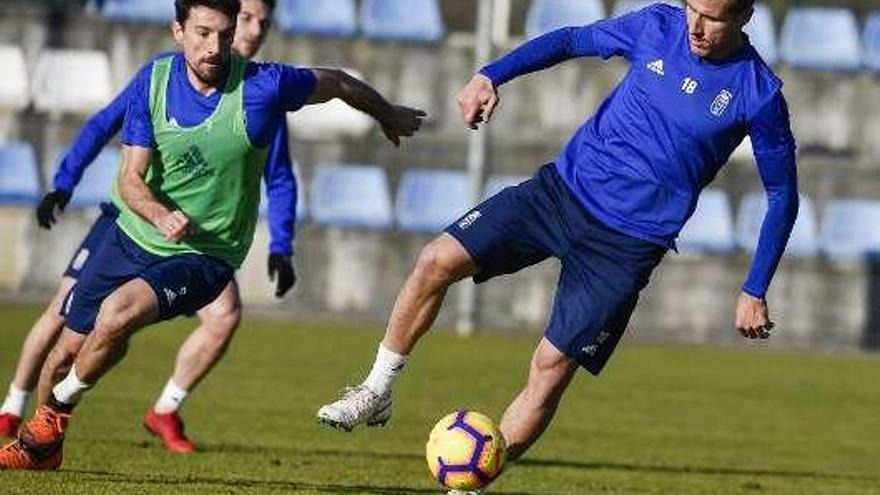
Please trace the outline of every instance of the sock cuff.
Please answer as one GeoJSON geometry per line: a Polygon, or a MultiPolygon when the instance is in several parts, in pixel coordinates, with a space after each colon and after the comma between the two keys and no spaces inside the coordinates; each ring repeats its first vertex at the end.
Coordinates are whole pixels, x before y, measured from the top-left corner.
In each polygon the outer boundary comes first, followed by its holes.
{"type": "Polygon", "coordinates": [[[377,359],[390,362],[401,363],[406,363],[410,357],[407,355],[399,354],[387,348],[384,343],[380,343],[378,348],[377,355],[377,359]]]}

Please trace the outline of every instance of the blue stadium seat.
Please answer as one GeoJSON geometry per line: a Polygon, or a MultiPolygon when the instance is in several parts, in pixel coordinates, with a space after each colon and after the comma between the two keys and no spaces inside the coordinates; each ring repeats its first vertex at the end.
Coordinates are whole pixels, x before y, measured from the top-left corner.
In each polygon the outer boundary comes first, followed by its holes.
{"type": "Polygon", "coordinates": [[[495,195],[507,187],[515,186],[529,179],[529,176],[525,175],[494,175],[489,177],[486,183],[483,196],[484,200],[489,198],[495,195]]]}
{"type": "Polygon", "coordinates": [[[613,16],[617,16],[642,9],[650,5],[657,3],[662,3],[680,8],[684,5],[680,1],[674,0],[618,0],[615,4],[613,12],[613,16]]]}
{"type": "MultiPolygon", "coordinates": [[[[298,162],[294,160],[293,165],[294,175],[297,186],[296,221],[299,222],[304,221],[308,214],[305,186],[301,178],[301,168],[298,162]]],[[[261,181],[261,195],[259,209],[259,215],[265,218],[268,214],[268,200],[265,181],[261,181]]]]}
{"type": "Polygon", "coordinates": [[[354,0],[281,0],[276,9],[276,23],[283,31],[295,34],[302,34],[335,37],[349,37],[355,35],[357,31],[356,9],[354,0]]]}
{"type": "Polygon", "coordinates": [[[353,228],[382,229],[390,228],[393,224],[390,195],[385,172],[382,168],[372,165],[342,164],[321,164],[316,167],[310,192],[310,213],[316,223],[327,226],[353,228]]]}
{"type": "Polygon", "coordinates": [[[678,245],[683,252],[728,253],[735,249],[733,225],[733,217],[729,199],[726,193],[720,190],[706,189],[701,194],[695,211],[682,230],[678,240],[678,245]]]}
{"type": "Polygon", "coordinates": [[[593,23],[605,17],[604,8],[600,0],[532,0],[526,18],[525,33],[527,38],[534,38],[552,30],[567,26],[580,26],[593,23]]]}
{"type": "Polygon", "coordinates": [[[170,0],[105,0],[102,12],[104,16],[115,21],[128,22],[141,22],[161,24],[173,21],[175,16],[174,2],[170,0]]]}
{"type": "Polygon", "coordinates": [[[454,170],[409,170],[403,174],[396,196],[396,218],[401,229],[405,231],[424,233],[437,233],[466,212],[470,204],[468,178],[466,172],[454,170]]]}
{"type": "Polygon", "coordinates": [[[748,35],[751,43],[767,64],[775,64],[778,60],[777,40],[776,35],[773,14],[769,7],[765,4],[755,4],[753,16],[751,20],[745,27],[745,31],[748,35]]]}
{"type": "Polygon", "coordinates": [[[105,148],[85,171],[83,176],[71,199],[71,207],[93,207],[110,200],[110,192],[117,177],[122,155],[119,150],[114,148],[105,148]]]}
{"type": "MultiPolygon", "coordinates": [[[[805,196],[801,196],[798,216],[787,245],[786,255],[797,257],[808,257],[817,256],[819,249],[819,243],[818,228],[815,208],[812,201],[805,196]]],[[[760,232],[767,209],[766,195],[762,193],[749,193],[743,198],[738,211],[736,226],[736,236],[737,244],[743,249],[750,253],[755,251],[760,232]]]]}
{"type": "Polygon", "coordinates": [[[880,201],[872,200],[842,199],[832,201],[826,206],[821,227],[820,244],[823,253],[833,260],[840,261],[850,261],[857,260],[862,256],[880,252],[880,201]]]}
{"type": "Polygon", "coordinates": [[[27,143],[8,143],[0,146],[0,204],[29,205],[35,204],[40,200],[41,190],[39,183],[37,164],[33,148],[27,143]]]}
{"type": "Polygon", "coordinates": [[[364,0],[361,6],[360,21],[364,33],[368,38],[402,41],[429,42],[436,42],[442,39],[445,33],[445,29],[437,0],[364,0]]]}
{"type": "Polygon", "coordinates": [[[852,11],[842,8],[804,7],[793,7],[788,12],[783,27],[780,48],[781,59],[794,69],[841,71],[854,71],[860,68],[862,61],[862,55],[856,19],[852,11]]]}
{"type": "Polygon", "coordinates": [[[866,21],[863,36],[865,55],[865,64],[871,71],[880,73],[880,12],[872,12],[868,17],[866,21]]]}

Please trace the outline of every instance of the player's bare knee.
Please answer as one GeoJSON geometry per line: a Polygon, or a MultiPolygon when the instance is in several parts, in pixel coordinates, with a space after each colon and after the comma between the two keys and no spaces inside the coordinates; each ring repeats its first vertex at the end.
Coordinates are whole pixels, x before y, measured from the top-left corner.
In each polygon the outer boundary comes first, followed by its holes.
{"type": "Polygon", "coordinates": [[[462,263],[457,258],[447,242],[442,238],[438,238],[430,243],[422,249],[416,264],[415,273],[425,280],[440,284],[450,284],[456,281],[460,278],[457,274],[463,269],[462,263]]]}
{"type": "Polygon", "coordinates": [[[229,305],[221,308],[212,308],[212,310],[202,315],[204,325],[208,328],[212,337],[225,340],[236,331],[240,324],[241,318],[241,309],[239,305],[229,305]]]}
{"type": "Polygon", "coordinates": [[[566,386],[572,373],[571,363],[563,356],[549,356],[545,354],[536,353],[531,362],[528,383],[528,387],[534,391],[540,391],[541,394],[549,396],[561,392],[566,386]]]}
{"type": "Polygon", "coordinates": [[[118,299],[108,298],[101,306],[99,313],[96,319],[94,330],[96,338],[103,341],[116,341],[125,338],[132,318],[131,313],[118,299]]]}

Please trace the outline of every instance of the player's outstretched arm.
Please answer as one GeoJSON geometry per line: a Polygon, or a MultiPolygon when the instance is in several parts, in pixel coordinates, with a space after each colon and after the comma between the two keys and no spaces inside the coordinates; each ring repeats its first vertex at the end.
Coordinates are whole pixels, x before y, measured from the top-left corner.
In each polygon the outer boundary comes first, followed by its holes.
{"type": "Polygon", "coordinates": [[[315,89],[307,104],[323,103],[334,98],[340,98],[349,105],[373,117],[380,125],[386,137],[396,146],[400,146],[400,138],[413,136],[420,128],[426,113],[422,110],[389,103],[381,94],[364,82],[338,69],[322,69],[312,69],[316,79],[315,89]]]}
{"type": "Polygon", "coordinates": [[[171,210],[159,201],[146,184],[145,175],[149,166],[152,149],[135,146],[123,146],[123,161],[118,180],[118,191],[123,202],[136,213],[154,225],[166,239],[172,242],[178,242],[190,232],[190,220],[179,210],[171,210]]]}
{"type": "Polygon", "coordinates": [[[57,220],[56,212],[63,212],[69,201],[85,170],[94,160],[103,148],[121,128],[126,112],[128,99],[134,85],[130,85],[107,106],[94,114],[86,121],[76,139],[61,161],[53,178],[54,190],[45,195],[38,206],[36,212],[38,223],[42,228],[50,229],[57,220]]]}

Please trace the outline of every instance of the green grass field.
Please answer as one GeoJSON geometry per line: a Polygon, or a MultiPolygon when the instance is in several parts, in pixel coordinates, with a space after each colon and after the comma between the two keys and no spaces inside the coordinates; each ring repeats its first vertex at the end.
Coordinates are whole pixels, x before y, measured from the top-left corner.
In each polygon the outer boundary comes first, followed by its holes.
{"type": "MultiPolygon", "coordinates": [[[[181,320],[145,331],[135,338],[128,359],[91,392],[76,413],[67,439],[64,465],[58,473],[0,473],[0,494],[241,493],[320,493],[373,494],[442,493],[428,476],[423,456],[425,439],[434,421],[458,407],[474,408],[497,418],[522,383],[536,336],[486,335],[463,341],[444,331],[427,337],[398,386],[395,414],[386,430],[358,430],[351,434],[318,428],[313,413],[344,385],[360,377],[372,359],[381,330],[340,325],[279,322],[247,318],[230,353],[183,409],[189,431],[204,451],[192,456],[170,456],[140,428],[140,419],[167,379],[176,349],[193,321],[181,320]]],[[[778,353],[769,348],[735,349],[623,345],[601,379],[582,374],[574,381],[551,429],[520,463],[510,466],[489,493],[524,494],[880,494],[880,360],[875,356],[778,353]]],[[[33,307],[0,305],[3,330],[0,348],[0,380],[5,388],[26,327],[38,311],[33,307]]]]}

